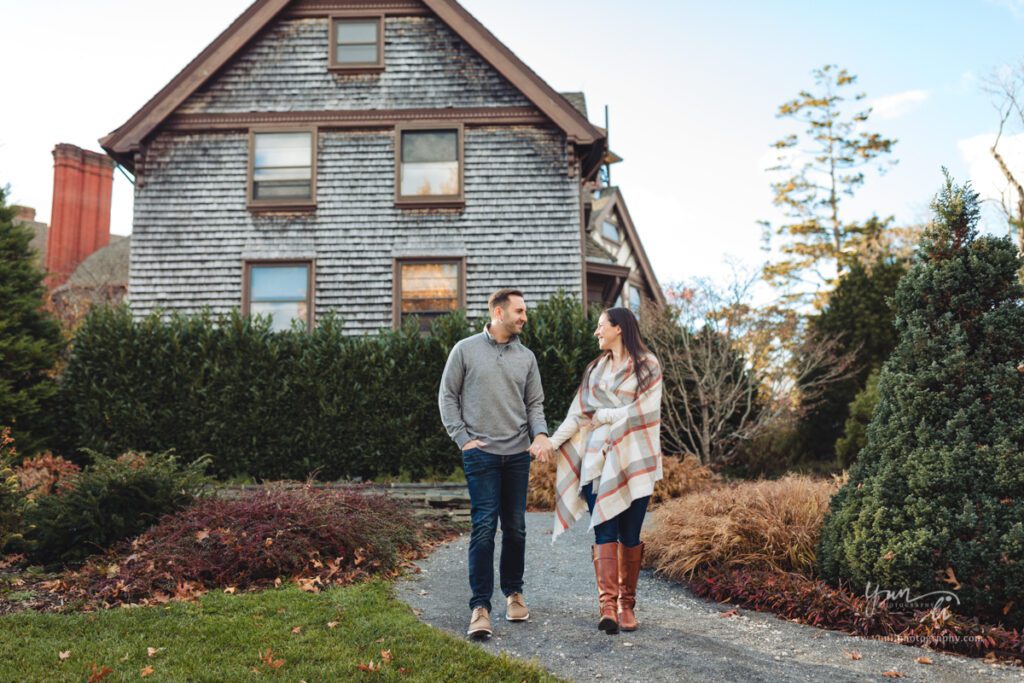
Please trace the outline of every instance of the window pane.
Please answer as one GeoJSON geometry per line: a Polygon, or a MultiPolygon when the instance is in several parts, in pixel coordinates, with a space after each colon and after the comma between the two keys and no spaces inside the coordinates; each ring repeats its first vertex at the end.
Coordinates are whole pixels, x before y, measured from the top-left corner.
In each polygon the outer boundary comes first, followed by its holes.
{"type": "Polygon", "coordinates": [[[459,265],[454,263],[409,263],[401,265],[400,273],[402,298],[401,305],[401,312],[449,311],[457,309],[459,285],[459,265]]]}
{"type": "Polygon", "coordinates": [[[297,320],[305,324],[307,320],[308,307],[305,301],[299,302],[252,302],[250,306],[250,314],[255,315],[271,316],[271,330],[278,331],[284,331],[291,328],[292,321],[297,320]]]}
{"type": "Polygon", "coordinates": [[[620,237],[618,227],[614,224],[608,221],[604,221],[602,225],[602,233],[605,238],[620,242],[620,237]]]}
{"type": "Polygon", "coordinates": [[[404,163],[449,162],[458,162],[458,135],[457,131],[451,130],[447,131],[403,131],[401,144],[402,148],[401,158],[404,163]]]}
{"type": "Polygon", "coordinates": [[[641,295],[639,289],[630,285],[629,294],[630,309],[639,317],[641,307],[641,295]]]}
{"type": "Polygon", "coordinates": [[[307,297],[308,271],[309,265],[295,265],[293,266],[252,266],[250,270],[250,302],[259,302],[305,301],[307,297]]]}
{"type": "Polygon", "coordinates": [[[356,64],[367,63],[376,64],[378,60],[376,43],[368,45],[340,45],[336,47],[335,56],[335,61],[340,64],[356,64]]]}
{"type": "Polygon", "coordinates": [[[310,182],[308,180],[297,182],[255,182],[253,190],[254,199],[311,199],[311,189],[310,182]]]}
{"type": "Polygon", "coordinates": [[[458,162],[444,162],[442,163],[406,163],[402,165],[400,192],[401,196],[451,196],[459,194],[459,169],[458,162]]]}
{"type": "Polygon", "coordinates": [[[338,45],[354,43],[376,43],[378,23],[376,20],[338,20],[336,23],[336,41],[338,45]]]}
{"type": "Polygon", "coordinates": [[[312,156],[312,135],[308,132],[296,133],[256,133],[254,147],[255,151],[254,168],[258,169],[268,167],[310,167],[312,156]]]}

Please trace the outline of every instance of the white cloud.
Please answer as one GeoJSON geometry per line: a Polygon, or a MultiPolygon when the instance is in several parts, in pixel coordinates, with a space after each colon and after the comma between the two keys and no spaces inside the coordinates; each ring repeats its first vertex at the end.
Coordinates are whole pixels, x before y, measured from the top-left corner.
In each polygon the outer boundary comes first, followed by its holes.
{"type": "Polygon", "coordinates": [[[916,89],[873,99],[869,103],[872,108],[872,119],[877,120],[890,120],[899,118],[911,112],[914,108],[928,99],[930,92],[920,89],[916,89]]]}
{"type": "MultiPolygon", "coordinates": [[[[957,141],[957,146],[961,156],[967,166],[970,179],[975,190],[980,194],[982,199],[998,201],[1009,194],[1009,185],[992,156],[990,149],[995,139],[995,134],[982,134],[957,141]]],[[[1018,179],[1024,179],[1024,133],[1003,136],[999,144],[999,150],[1007,165],[1018,179]]]]}

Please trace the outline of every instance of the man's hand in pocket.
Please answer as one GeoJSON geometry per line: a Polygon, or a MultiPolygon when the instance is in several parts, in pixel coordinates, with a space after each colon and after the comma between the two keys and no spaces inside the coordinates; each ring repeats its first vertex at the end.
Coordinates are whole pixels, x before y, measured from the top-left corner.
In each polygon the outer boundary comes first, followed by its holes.
{"type": "Polygon", "coordinates": [[[462,451],[465,452],[475,448],[482,448],[485,444],[478,439],[474,439],[469,441],[463,446],[462,451]]]}

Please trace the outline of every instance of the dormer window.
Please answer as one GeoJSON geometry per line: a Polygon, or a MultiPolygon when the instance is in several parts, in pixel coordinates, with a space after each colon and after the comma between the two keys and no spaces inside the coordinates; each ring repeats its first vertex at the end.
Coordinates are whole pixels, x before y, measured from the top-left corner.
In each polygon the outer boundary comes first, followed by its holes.
{"type": "Polygon", "coordinates": [[[608,220],[603,221],[601,230],[603,238],[617,243],[622,241],[618,226],[608,220]]]}
{"type": "Polygon", "coordinates": [[[367,71],[384,69],[383,16],[331,16],[330,21],[329,41],[330,45],[329,67],[333,70],[344,70],[367,71]]]}

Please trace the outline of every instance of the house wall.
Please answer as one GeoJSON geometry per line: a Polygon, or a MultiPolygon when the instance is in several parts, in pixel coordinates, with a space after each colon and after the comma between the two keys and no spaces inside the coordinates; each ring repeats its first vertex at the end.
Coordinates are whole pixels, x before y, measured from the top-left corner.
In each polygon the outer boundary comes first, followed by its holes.
{"type": "Polygon", "coordinates": [[[580,262],[578,180],[570,175],[564,134],[552,128],[519,126],[465,128],[465,207],[461,209],[401,209],[394,206],[395,151],[393,131],[320,131],[318,136],[317,207],[313,214],[257,215],[245,208],[248,141],[246,133],[159,134],[148,147],[145,180],[136,190],[129,290],[132,313],[142,317],[158,307],[192,314],[206,307],[219,314],[241,306],[242,259],[315,258],[317,316],[336,311],[351,333],[373,332],[392,324],[392,259],[415,255],[466,256],[467,306],[471,316],[485,313],[488,293],[501,286],[522,286],[530,302],[545,299],[559,289],[580,296],[580,262]]]}
{"type": "Polygon", "coordinates": [[[451,107],[532,106],[527,99],[441,21],[431,17],[385,17],[385,70],[378,74],[344,74],[328,71],[328,22],[326,18],[284,20],[272,25],[210,83],[191,96],[177,111],[185,114],[285,111],[356,110],[451,107]]]}

